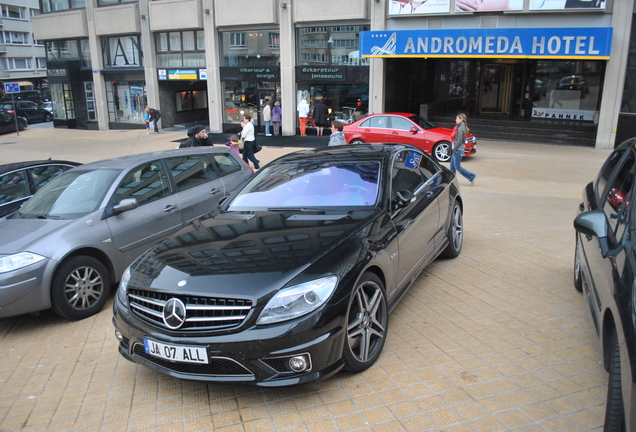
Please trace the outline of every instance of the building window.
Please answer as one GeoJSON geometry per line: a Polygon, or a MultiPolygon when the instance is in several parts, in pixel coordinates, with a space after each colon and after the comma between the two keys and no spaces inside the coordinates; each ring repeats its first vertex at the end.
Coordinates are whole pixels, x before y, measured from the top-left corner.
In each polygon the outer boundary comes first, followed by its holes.
{"type": "Polygon", "coordinates": [[[5,69],[10,70],[27,70],[31,69],[31,58],[5,58],[4,61],[5,65],[5,69]]]}
{"type": "Polygon", "coordinates": [[[198,31],[164,32],[155,34],[157,57],[157,67],[171,67],[175,68],[184,67],[200,67],[202,68],[206,66],[205,55],[205,45],[204,32],[201,30],[198,31]]]}
{"type": "Polygon", "coordinates": [[[80,42],[81,67],[85,69],[92,69],[92,64],[90,48],[89,39],[81,39],[80,42]]]}
{"type": "Polygon", "coordinates": [[[127,35],[129,36],[106,37],[101,39],[102,45],[102,51],[104,67],[115,68],[137,68],[142,67],[140,39],[140,35],[127,35]]]}
{"type": "Polygon", "coordinates": [[[84,82],[84,87],[87,107],[88,121],[97,121],[97,116],[95,104],[95,100],[93,82],[84,82]]]}
{"type": "Polygon", "coordinates": [[[29,44],[29,37],[28,33],[18,32],[2,31],[2,42],[6,44],[29,44]]]}
{"type": "Polygon", "coordinates": [[[46,69],[47,67],[46,62],[46,58],[36,58],[36,65],[37,69],[46,69]]]}
{"type": "Polygon", "coordinates": [[[47,59],[49,62],[52,61],[64,59],[79,59],[80,57],[78,49],[78,41],[74,40],[61,40],[57,41],[49,41],[45,42],[47,59]]]}
{"type": "Polygon", "coordinates": [[[280,49],[280,33],[269,33],[269,48],[273,50],[277,50],[280,49]]]}
{"type": "Polygon", "coordinates": [[[85,0],[41,0],[42,9],[41,10],[42,13],[47,13],[60,11],[72,9],[81,9],[85,8],[85,0]]]}
{"type": "Polygon", "coordinates": [[[28,13],[27,8],[10,5],[0,5],[2,12],[2,17],[5,18],[16,19],[27,20],[29,17],[28,13]]]}
{"type": "Polygon", "coordinates": [[[34,34],[31,34],[33,41],[33,45],[39,46],[43,46],[45,45],[44,41],[40,41],[36,39],[35,40],[34,34]]]}
{"type": "Polygon", "coordinates": [[[230,49],[235,48],[245,48],[247,44],[246,41],[246,33],[230,33],[229,36],[229,41],[230,39],[229,45],[230,49]]]}
{"type": "Polygon", "coordinates": [[[354,26],[314,27],[300,28],[297,35],[297,46],[298,52],[297,54],[298,66],[306,65],[325,66],[335,65],[352,66],[368,66],[369,60],[360,57],[359,46],[359,34],[363,31],[368,31],[370,27],[366,25],[354,26]]]}
{"type": "Polygon", "coordinates": [[[115,5],[127,3],[135,3],[139,0],[98,0],[98,7],[115,5]]]}

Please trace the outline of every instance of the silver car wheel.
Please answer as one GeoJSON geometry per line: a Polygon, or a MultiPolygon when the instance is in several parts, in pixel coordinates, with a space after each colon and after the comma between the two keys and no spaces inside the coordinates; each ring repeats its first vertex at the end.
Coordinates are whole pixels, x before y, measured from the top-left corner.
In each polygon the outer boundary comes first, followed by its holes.
{"type": "Polygon", "coordinates": [[[433,155],[437,161],[444,162],[448,162],[451,158],[451,153],[450,149],[451,147],[449,142],[440,142],[434,147],[433,151],[433,155]]]}
{"type": "Polygon", "coordinates": [[[83,310],[88,309],[93,306],[99,299],[103,293],[104,289],[103,281],[100,274],[93,268],[84,266],[76,269],[71,273],[67,279],[65,286],[65,292],[67,300],[71,306],[76,309],[83,310]]]}

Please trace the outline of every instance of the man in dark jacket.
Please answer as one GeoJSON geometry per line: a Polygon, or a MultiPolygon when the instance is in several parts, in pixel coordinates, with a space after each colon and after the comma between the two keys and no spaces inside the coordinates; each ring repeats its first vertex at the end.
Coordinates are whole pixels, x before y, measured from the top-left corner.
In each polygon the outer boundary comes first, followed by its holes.
{"type": "Polygon", "coordinates": [[[200,125],[198,125],[189,129],[188,134],[189,139],[182,143],[179,148],[193,147],[202,146],[213,146],[208,137],[205,127],[200,125]]]}

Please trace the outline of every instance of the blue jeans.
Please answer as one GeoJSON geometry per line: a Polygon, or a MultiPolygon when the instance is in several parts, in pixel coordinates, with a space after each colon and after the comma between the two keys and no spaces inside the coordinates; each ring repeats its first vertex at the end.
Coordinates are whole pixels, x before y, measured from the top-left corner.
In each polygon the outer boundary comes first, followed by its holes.
{"type": "Polygon", "coordinates": [[[259,169],[259,160],[257,160],[254,154],[254,150],[253,145],[254,141],[246,141],[244,142],[243,153],[243,160],[249,165],[249,161],[251,161],[254,165],[254,169],[259,169]]]}
{"type": "Polygon", "coordinates": [[[461,167],[461,161],[463,157],[464,149],[460,149],[460,150],[453,152],[451,157],[450,166],[450,170],[454,173],[458,171],[467,179],[472,182],[476,178],[476,174],[470,172],[464,168],[461,167]]]}
{"type": "Polygon", "coordinates": [[[269,121],[265,121],[265,131],[266,135],[269,135],[270,133],[270,126],[271,122],[269,121]]]}

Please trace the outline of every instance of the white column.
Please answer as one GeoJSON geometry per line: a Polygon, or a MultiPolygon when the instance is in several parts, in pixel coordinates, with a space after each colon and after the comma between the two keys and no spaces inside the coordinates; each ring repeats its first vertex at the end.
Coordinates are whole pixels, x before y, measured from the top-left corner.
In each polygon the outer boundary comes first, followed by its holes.
{"type": "Polygon", "coordinates": [[[293,18],[293,4],[291,0],[285,0],[286,8],[279,8],[280,34],[280,64],[281,86],[281,100],[282,116],[281,123],[283,135],[296,135],[296,121],[297,117],[295,72],[296,54],[296,37],[293,18]]]}
{"type": "MultiPolygon", "coordinates": [[[[369,95],[369,113],[379,113],[384,111],[385,95],[385,59],[379,58],[370,58],[369,95]]],[[[370,2],[371,11],[370,18],[370,31],[381,31],[386,29],[386,19],[387,7],[386,0],[381,0],[377,2],[374,1],[370,2]]]]}
{"type": "Polygon", "coordinates": [[[104,131],[109,129],[107,97],[104,77],[102,73],[103,65],[102,50],[99,38],[96,34],[96,30],[94,18],[95,0],[90,0],[86,2],[87,30],[88,28],[89,45],[93,75],[94,93],[95,103],[98,122],[98,129],[104,131]]]}
{"type": "Polygon", "coordinates": [[[634,0],[621,0],[613,2],[612,20],[613,34],[611,52],[605,73],[604,86],[599,115],[599,121],[595,146],[598,149],[612,149],[615,143],[616,131],[621,105],[625,79],[631,32],[631,26],[634,10],[634,0]]]}
{"type": "Polygon", "coordinates": [[[207,9],[211,12],[203,15],[205,38],[206,60],[206,65],[208,76],[207,87],[209,126],[211,132],[218,133],[222,133],[222,124],[224,120],[225,105],[224,94],[220,77],[220,59],[219,36],[215,22],[214,0],[203,0],[203,9],[207,9]]]}
{"type": "MultiPolygon", "coordinates": [[[[140,20],[141,38],[141,44],[144,55],[143,59],[145,83],[147,95],[147,106],[156,109],[160,109],[160,92],[158,83],[155,40],[150,27],[149,11],[148,0],[143,0],[139,2],[140,12],[140,16],[145,16],[146,18],[140,20]]],[[[161,126],[161,120],[159,120],[159,126],[161,126]]]]}

